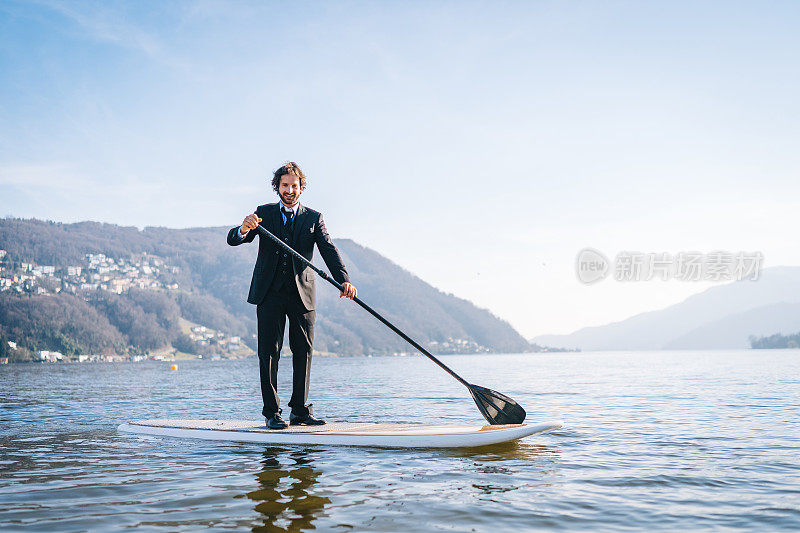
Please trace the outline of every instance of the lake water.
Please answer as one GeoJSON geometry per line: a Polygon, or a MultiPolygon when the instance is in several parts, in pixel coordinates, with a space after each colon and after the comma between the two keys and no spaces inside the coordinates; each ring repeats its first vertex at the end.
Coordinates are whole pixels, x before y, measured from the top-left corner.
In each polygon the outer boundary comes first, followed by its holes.
{"type": "MultiPolygon", "coordinates": [[[[0,531],[107,530],[137,526],[137,531],[226,530],[285,531],[316,529],[324,531],[466,531],[711,529],[800,530],[800,351],[645,352],[447,356],[442,358],[469,381],[509,394],[528,410],[528,421],[563,419],[564,429],[505,445],[465,450],[400,450],[320,446],[280,447],[118,434],[117,424],[133,418],[260,418],[257,360],[178,362],[179,370],[169,371],[169,363],[14,365],[0,366],[0,531]]],[[[438,423],[482,423],[482,419],[465,389],[422,356],[358,358],[315,358],[310,398],[317,414],[331,421],[438,423]]],[[[283,407],[289,398],[290,360],[283,358],[280,376],[283,407]]]]}

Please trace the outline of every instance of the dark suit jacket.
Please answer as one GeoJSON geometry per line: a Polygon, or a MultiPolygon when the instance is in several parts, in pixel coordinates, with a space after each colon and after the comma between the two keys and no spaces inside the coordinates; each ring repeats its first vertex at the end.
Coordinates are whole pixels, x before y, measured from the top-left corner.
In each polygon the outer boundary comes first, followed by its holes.
{"type": "MultiPolygon", "coordinates": [[[[294,220],[291,247],[309,261],[312,257],[315,243],[333,278],[340,283],[350,282],[349,277],[341,258],[326,229],[321,213],[300,205],[294,220]]],[[[259,304],[264,298],[273,280],[284,252],[278,245],[268,238],[259,236],[259,249],[247,301],[252,304],[259,304]]],[[[303,304],[307,310],[314,310],[316,306],[315,287],[315,272],[292,257],[292,263],[295,282],[303,304]]],[[[262,220],[259,224],[279,237],[283,221],[278,202],[259,206],[255,212],[262,220]]],[[[258,233],[254,230],[250,231],[242,240],[238,235],[240,225],[229,230],[227,241],[231,246],[252,242],[258,233]]]]}

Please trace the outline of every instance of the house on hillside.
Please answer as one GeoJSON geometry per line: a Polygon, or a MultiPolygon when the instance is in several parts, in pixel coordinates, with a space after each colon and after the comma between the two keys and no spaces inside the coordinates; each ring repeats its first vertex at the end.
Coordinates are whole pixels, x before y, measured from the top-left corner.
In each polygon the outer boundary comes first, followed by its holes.
{"type": "Polygon", "coordinates": [[[41,361],[48,362],[52,362],[54,363],[63,360],[63,354],[59,352],[53,351],[42,350],[37,352],[37,354],[41,361]]]}

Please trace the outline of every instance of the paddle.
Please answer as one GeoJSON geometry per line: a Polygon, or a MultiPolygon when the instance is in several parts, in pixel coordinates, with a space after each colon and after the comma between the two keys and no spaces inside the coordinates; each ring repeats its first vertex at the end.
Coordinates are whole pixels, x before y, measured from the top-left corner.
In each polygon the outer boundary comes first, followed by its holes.
{"type": "MultiPolygon", "coordinates": [[[[484,418],[492,425],[513,424],[519,424],[524,421],[526,414],[525,410],[511,398],[490,389],[471,384],[459,376],[451,369],[381,315],[357,297],[354,297],[354,301],[372,315],[452,376],[468,389],[484,418]]],[[[339,283],[262,226],[258,225],[256,229],[260,235],[270,239],[287,251],[296,259],[313,270],[321,277],[329,282],[343,293],[344,287],[339,283]]]]}

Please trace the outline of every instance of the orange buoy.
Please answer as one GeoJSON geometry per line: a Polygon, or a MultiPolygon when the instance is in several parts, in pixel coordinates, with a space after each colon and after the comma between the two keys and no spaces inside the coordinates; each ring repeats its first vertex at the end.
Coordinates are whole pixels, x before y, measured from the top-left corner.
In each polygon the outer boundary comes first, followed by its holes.
{"type": "Polygon", "coordinates": [[[176,364],[172,364],[170,367],[171,370],[177,370],[178,368],[178,366],[176,364]]]}

